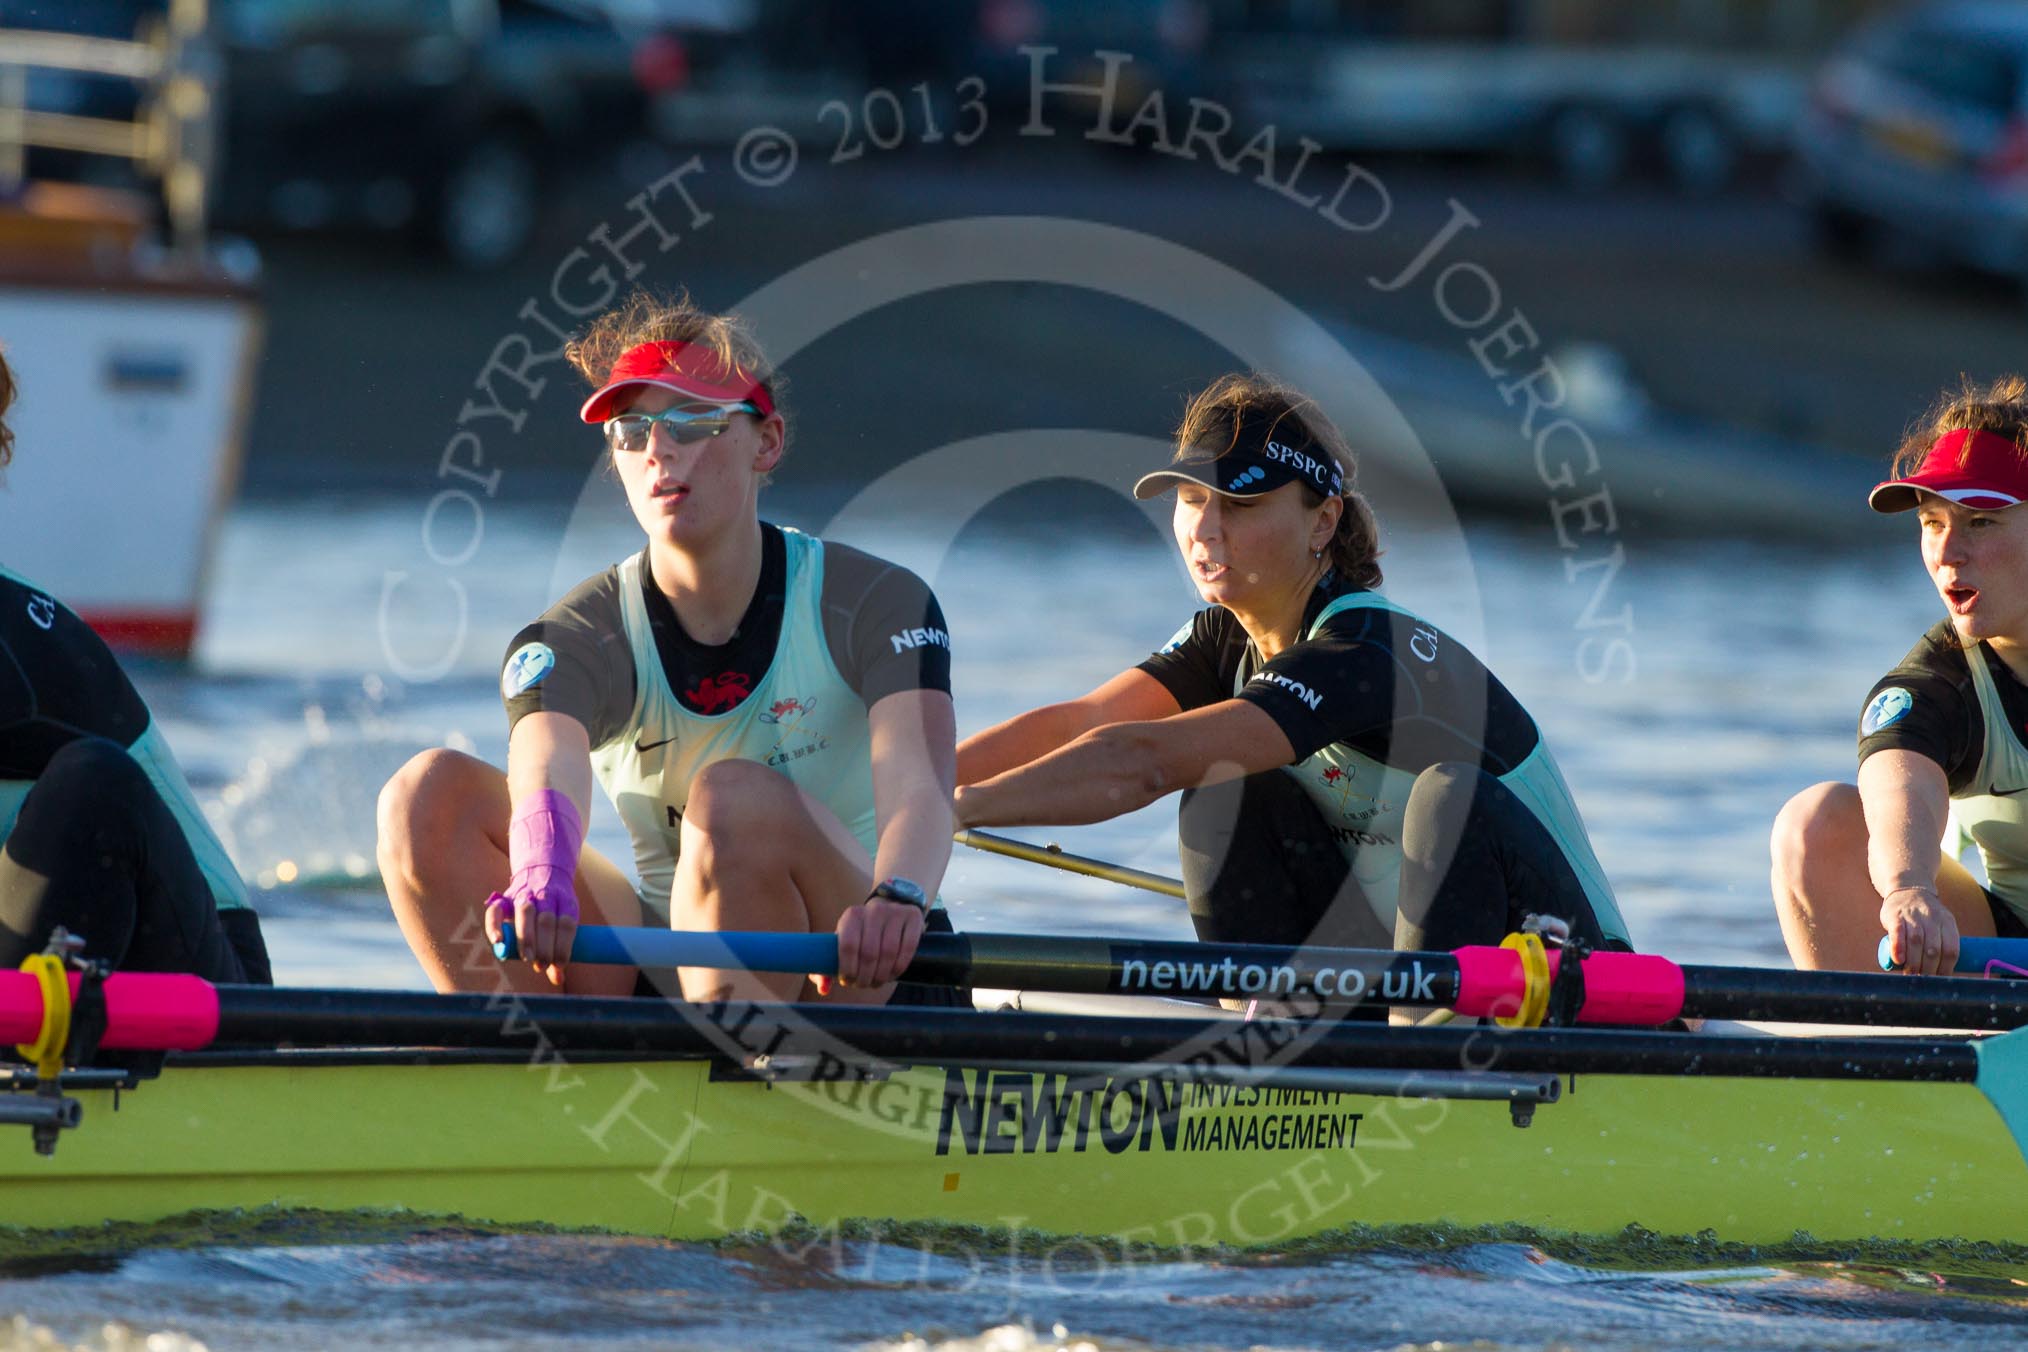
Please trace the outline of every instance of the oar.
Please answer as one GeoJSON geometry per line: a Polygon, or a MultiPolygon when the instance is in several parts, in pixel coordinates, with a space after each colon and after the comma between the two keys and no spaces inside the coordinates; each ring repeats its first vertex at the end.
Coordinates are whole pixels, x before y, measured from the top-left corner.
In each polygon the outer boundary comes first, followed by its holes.
{"type": "MultiPolygon", "coordinates": [[[[1179,898],[1186,896],[1181,881],[1170,877],[1064,851],[1057,844],[1037,845],[980,829],[968,828],[954,832],[954,842],[981,851],[1179,898]]],[[[363,865],[358,870],[335,867],[313,872],[292,860],[282,860],[261,871],[263,887],[292,890],[355,890],[380,885],[379,872],[363,865]]]]}
{"type": "MultiPolygon", "coordinates": [[[[1369,1023],[1277,1024],[1270,1037],[1257,1025],[1218,1020],[943,1011],[819,1005],[685,1004],[648,999],[217,986],[187,974],[120,973],[104,982],[106,1032],[99,1045],[109,1049],[198,1050],[214,1044],[309,1047],[537,1048],[543,1053],[666,1054],[733,1060],[763,1053],[829,1069],[829,1078],[846,1078],[863,1063],[967,1065],[1032,1059],[1173,1068],[1273,1065],[1455,1071],[1461,1066],[1511,1073],[1600,1073],[1968,1082],[1979,1078],[1980,1061],[2028,1048],[2028,1034],[1992,1039],[1976,1047],[1963,1039],[1744,1036],[1578,1029],[1390,1028],[1369,1023]]],[[[31,973],[0,971],[0,1044],[30,1041],[40,1034],[42,989],[31,973]]],[[[1898,983],[1966,984],[1943,978],[1895,978],[1898,983]]]]}
{"type": "MultiPolygon", "coordinates": [[[[1048,990],[1075,993],[1280,998],[1311,994],[1341,1005],[1373,997],[1406,1004],[1442,1004],[1473,1016],[1505,1013],[1523,991],[1525,976],[1519,953],[1499,948],[1461,950],[1456,954],[1065,937],[970,932],[922,935],[904,980],[931,984],[1048,990]]],[[[580,925],[573,940],[571,962],[668,968],[690,966],[831,975],[839,968],[836,936],[829,934],[765,932],[706,932],[580,925]]],[[[1585,1022],[1661,1023],[1676,1016],[1668,995],[1675,966],[1660,958],[1615,953],[1611,972],[1588,964],[1585,1022]]],[[[503,961],[519,958],[518,939],[510,922],[493,950],[503,961]]]]}
{"type": "Polygon", "coordinates": [[[953,839],[958,843],[974,849],[1146,890],[1181,899],[1186,895],[1182,882],[1162,875],[1067,852],[1053,844],[1040,846],[969,827],[955,833],[953,839]]]}
{"type": "MultiPolygon", "coordinates": [[[[2028,972],[2028,939],[1961,937],[1955,972],[1985,974],[1996,964],[2006,970],[2001,974],[2010,976],[2028,972]]],[[[1882,937],[1877,950],[1877,960],[1882,972],[1900,971],[1902,966],[1892,958],[1892,937],[1882,937]]]]}
{"type": "MultiPolygon", "coordinates": [[[[663,968],[696,967],[835,975],[839,963],[836,935],[827,933],[677,931],[657,928],[580,925],[575,933],[570,958],[573,963],[663,968]]],[[[493,945],[495,956],[506,962],[521,957],[514,924],[506,921],[502,926],[502,939],[493,945]]],[[[920,958],[936,951],[938,941],[952,936],[925,934],[918,949],[920,958]]]]}
{"type": "MultiPolygon", "coordinates": [[[[1446,1007],[1468,1017],[1509,1016],[1561,968],[1562,955],[1553,951],[1533,974],[1520,952],[1504,947],[1470,947],[1447,953],[970,933],[924,935],[904,979],[916,982],[1085,993],[1286,999],[1306,996],[1338,1009],[1362,1000],[1446,1007]]],[[[1583,960],[1584,996],[1578,1023],[1657,1026],[1679,1017],[1791,1020],[1886,1026],[2004,1029],[2028,1025],[2028,982],[1684,965],[1653,955],[1600,951],[1583,960]]],[[[615,934],[584,925],[573,947],[573,960],[629,963],[648,967],[713,966],[809,974],[835,974],[837,958],[834,935],[623,930],[615,934]]]]}

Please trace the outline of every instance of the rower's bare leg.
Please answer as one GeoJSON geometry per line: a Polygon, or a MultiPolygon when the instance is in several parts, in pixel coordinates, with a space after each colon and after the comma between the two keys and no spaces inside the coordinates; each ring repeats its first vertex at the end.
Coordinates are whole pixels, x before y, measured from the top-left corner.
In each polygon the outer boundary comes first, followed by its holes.
{"type": "MultiPolygon", "coordinates": [[[[418,754],[390,779],[379,795],[377,853],[382,876],[396,917],[411,948],[438,991],[492,991],[508,989],[527,994],[558,994],[546,976],[524,962],[502,963],[495,958],[483,928],[483,903],[510,880],[507,833],[511,807],[505,776],[499,769],[460,752],[438,749],[418,754]]],[[[621,870],[588,847],[582,851],[574,880],[582,921],[589,924],[640,925],[640,900],[621,870]]],[[[566,968],[564,991],[571,994],[632,995],[636,968],[582,964],[566,968]]]]}
{"type": "MultiPolygon", "coordinates": [[[[1797,968],[1877,971],[1877,947],[1884,933],[1879,916],[1882,900],[1872,883],[1867,867],[1867,831],[1858,788],[1848,783],[1819,783],[1793,797],[1777,815],[1771,839],[1773,894],[1786,945],[1797,968]]],[[[1980,885],[1958,861],[1945,858],[1937,875],[1938,894],[1956,921],[1961,937],[1990,937],[1995,933],[1991,911],[1980,885]]]]}
{"type": "MultiPolygon", "coordinates": [[[[693,781],[683,813],[680,846],[671,900],[672,928],[681,929],[831,933],[848,907],[860,904],[872,888],[871,863],[861,845],[834,813],[777,772],[755,761],[725,760],[706,767],[693,781]]],[[[813,984],[802,976],[683,968],[678,975],[686,999],[818,1000],[813,984]]],[[[830,1003],[882,1004],[895,989],[891,984],[868,988],[833,987],[830,1003]]]]}

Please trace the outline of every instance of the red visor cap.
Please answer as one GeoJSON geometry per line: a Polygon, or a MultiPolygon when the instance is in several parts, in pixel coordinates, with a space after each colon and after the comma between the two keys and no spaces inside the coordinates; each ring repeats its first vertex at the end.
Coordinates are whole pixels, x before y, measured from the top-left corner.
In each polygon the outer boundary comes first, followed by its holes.
{"type": "Polygon", "coordinates": [[[664,388],[708,402],[726,404],[749,401],[766,417],[775,411],[769,390],[737,365],[729,369],[714,351],[702,346],[676,341],[642,343],[624,352],[615,363],[607,381],[582,405],[581,418],[586,423],[601,424],[613,415],[629,393],[643,387],[664,388]]]}
{"type": "Polygon", "coordinates": [[[1918,507],[1922,493],[1931,493],[1969,509],[1996,510],[2028,502],[2028,454],[2009,439],[1993,433],[1960,429],[1945,433],[1931,447],[1916,471],[1904,478],[1880,483],[1869,494],[1868,504],[1877,512],[1894,513],[1918,507]]]}

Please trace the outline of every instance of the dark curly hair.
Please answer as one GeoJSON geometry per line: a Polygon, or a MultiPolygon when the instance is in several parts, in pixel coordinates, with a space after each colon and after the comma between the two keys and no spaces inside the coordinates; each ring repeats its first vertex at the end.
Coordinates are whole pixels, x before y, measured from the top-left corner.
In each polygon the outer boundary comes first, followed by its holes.
{"type": "Polygon", "coordinates": [[[16,387],[13,375],[5,356],[4,350],[0,350],[0,469],[4,469],[11,460],[13,445],[13,434],[6,422],[6,416],[16,396],[16,387]]]}

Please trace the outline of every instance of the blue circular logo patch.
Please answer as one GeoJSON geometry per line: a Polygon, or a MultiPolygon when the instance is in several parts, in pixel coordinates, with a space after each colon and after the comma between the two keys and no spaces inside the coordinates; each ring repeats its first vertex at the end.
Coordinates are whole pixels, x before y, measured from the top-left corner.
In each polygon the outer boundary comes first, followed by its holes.
{"type": "Polygon", "coordinates": [[[1893,687],[1881,691],[1870,701],[1863,715],[1861,726],[1861,736],[1870,736],[1896,723],[1911,710],[1913,702],[1912,692],[1900,687],[1893,687]]]}
{"type": "Polygon", "coordinates": [[[539,684],[556,666],[555,652],[547,645],[539,642],[530,642],[515,651],[508,660],[503,671],[501,687],[504,697],[511,699],[539,684]]]}

